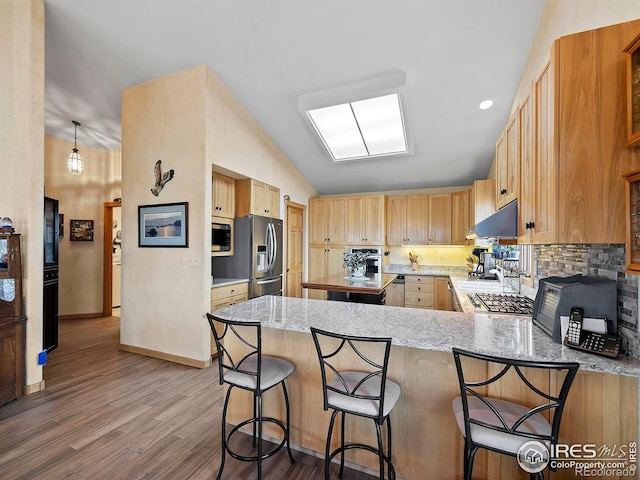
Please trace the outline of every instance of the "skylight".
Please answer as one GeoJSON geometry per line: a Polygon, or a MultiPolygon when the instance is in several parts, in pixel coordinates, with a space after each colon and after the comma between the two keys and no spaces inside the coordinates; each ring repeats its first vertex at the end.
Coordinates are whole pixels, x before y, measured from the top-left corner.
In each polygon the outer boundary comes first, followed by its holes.
{"type": "Polygon", "coordinates": [[[405,116],[404,73],[358,83],[301,96],[298,107],[309,123],[321,143],[334,161],[339,162],[377,157],[412,153],[411,144],[407,130],[405,116]]]}

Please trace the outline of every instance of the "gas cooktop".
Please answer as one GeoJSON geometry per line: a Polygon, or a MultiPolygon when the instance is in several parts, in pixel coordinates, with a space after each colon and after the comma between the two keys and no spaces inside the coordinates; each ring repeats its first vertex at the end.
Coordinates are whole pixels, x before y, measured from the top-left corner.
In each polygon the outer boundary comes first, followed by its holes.
{"type": "Polygon", "coordinates": [[[530,315],[533,313],[534,301],[527,297],[522,295],[499,294],[481,293],[468,296],[476,309],[478,309],[494,313],[507,313],[523,315],[530,315]]]}

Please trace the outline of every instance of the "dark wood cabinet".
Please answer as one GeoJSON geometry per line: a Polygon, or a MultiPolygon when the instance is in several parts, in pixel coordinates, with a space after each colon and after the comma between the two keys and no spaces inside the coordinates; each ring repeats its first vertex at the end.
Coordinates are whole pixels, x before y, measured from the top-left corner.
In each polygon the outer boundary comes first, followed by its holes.
{"type": "Polygon", "coordinates": [[[25,335],[24,326],[26,319],[23,314],[21,253],[20,248],[20,235],[0,233],[0,406],[23,395],[24,375],[24,353],[25,335]]]}

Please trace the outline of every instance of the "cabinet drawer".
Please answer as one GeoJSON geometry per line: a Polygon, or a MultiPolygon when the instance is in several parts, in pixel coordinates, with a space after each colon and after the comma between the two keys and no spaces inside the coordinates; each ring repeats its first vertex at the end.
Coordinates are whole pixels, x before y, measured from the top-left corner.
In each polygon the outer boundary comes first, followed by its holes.
{"type": "Polygon", "coordinates": [[[434,285],[434,276],[412,275],[405,275],[405,285],[414,284],[421,284],[434,285]]]}
{"type": "Polygon", "coordinates": [[[433,309],[434,303],[434,294],[426,292],[411,292],[405,291],[405,307],[422,308],[433,309]]]}
{"type": "Polygon", "coordinates": [[[236,284],[214,287],[211,290],[211,300],[214,301],[219,300],[226,297],[232,297],[236,295],[244,294],[248,294],[248,283],[240,283],[236,284]]]}
{"type": "Polygon", "coordinates": [[[412,292],[434,293],[434,285],[432,284],[409,283],[405,283],[405,292],[412,292]]]}

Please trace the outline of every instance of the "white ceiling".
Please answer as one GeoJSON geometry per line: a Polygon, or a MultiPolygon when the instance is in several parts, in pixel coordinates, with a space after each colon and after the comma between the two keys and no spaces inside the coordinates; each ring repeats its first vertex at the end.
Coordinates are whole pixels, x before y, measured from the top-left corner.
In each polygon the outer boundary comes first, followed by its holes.
{"type": "Polygon", "coordinates": [[[109,150],[121,147],[121,93],[124,88],[204,63],[214,71],[320,194],[345,193],[469,185],[473,180],[486,178],[494,153],[496,139],[505,125],[545,0],[46,0],[45,134],[73,141],[73,119],[83,123],[78,132],[78,144],[109,150]],[[400,71],[405,73],[414,153],[409,156],[333,164],[296,108],[299,95],[400,71]],[[495,104],[490,110],[480,111],[478,104],[489,97],[495,104]]]}

